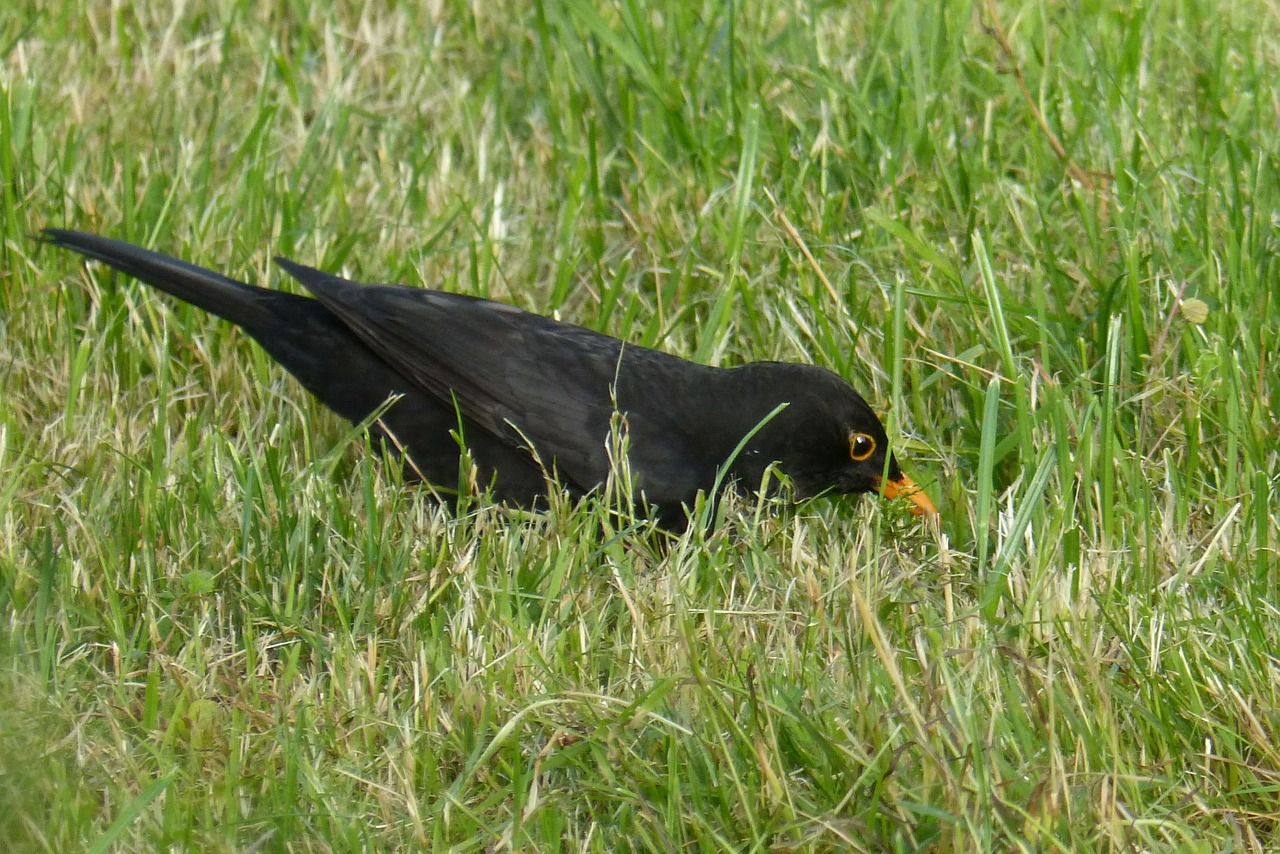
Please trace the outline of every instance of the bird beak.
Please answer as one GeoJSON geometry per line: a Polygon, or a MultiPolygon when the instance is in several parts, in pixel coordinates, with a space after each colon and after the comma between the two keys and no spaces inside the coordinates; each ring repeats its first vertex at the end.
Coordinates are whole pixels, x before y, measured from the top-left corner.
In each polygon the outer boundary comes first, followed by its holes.
{"type": "Polygon", "coordinates": [[[924,491],[919,487],[904,473],[897,478],[881,482],[880,493],[887,499],[892,500],[899,497],[904,498],[915,505],[911,511],[914,516],[938,515],[936,507],[924,491]]]}

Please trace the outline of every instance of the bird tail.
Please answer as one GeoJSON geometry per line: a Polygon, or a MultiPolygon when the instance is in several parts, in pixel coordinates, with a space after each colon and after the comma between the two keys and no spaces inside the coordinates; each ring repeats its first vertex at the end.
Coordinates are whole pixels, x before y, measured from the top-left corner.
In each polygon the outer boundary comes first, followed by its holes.
{"type": "Polygon", "coordinates": [[[45,227],[38,236],[42,241],[78,252],[86,257],[101,261],[152,286],[243,327],[251,333],[272,320],[271,306],[263,297],[274,292],[252,286],[172,257],[121,241],[78,231],[45,227]]]}

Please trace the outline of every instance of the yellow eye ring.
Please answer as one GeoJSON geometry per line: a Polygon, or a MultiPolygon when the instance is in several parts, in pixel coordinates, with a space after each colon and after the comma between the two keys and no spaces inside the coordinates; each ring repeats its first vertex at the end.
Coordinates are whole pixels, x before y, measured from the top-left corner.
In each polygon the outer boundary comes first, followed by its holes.
{"type": "Polygon", "coordinates": [[[876,440],[871,435],[864,433],[851,433],[849,437],[850,458],[856,462],[866,461],[876,451],[876,440]]]}

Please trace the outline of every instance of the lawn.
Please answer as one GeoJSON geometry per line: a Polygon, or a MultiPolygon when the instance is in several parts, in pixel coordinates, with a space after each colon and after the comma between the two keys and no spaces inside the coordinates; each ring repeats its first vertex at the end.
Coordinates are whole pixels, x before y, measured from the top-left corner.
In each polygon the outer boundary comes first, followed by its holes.
{"type": "Polygon", "coordinates": [[[1280,7],[1262,0],[1008,3],[653,2],[424,3],[16,0],[0,7],[0,829],[8,851],[696,850],[701,851],[1269,851],[1280,847],[1280,436],[1280,7]],[[768,359],[821,364],[849,378],[883,416],[902,464],[942,510],[934,526],[883,500],[726,501],[715,524],[666,538],[606,494],[532,515],[468,497],[454,513],[433,504],[232,326],[31,238],[41,226],[78,228],[138,242],[260,285],[296,289],[270,262],[275,254],[366,281],[402,282],[491,297],[713,365],[768,359]]]}

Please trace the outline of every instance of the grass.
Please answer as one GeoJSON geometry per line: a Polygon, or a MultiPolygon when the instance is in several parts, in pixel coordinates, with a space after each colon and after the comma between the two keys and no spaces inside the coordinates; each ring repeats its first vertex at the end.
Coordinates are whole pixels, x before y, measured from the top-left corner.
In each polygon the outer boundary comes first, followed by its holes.
{"type": "Polygon", "coordinates": [[[935,850],[1273,850],[1280,845],[1280,502],[1277,380],[1280,20],[1272,3],[1151,0],[1126,4],[700,3],[348,4],[18,2],[0,8],[0,826],[10,850],[935,850]],[[279,288],[273,253],[370,281],[404,281],[500,299],[718,365],[775,358],[824,364],[850,378],[885,415],[907,470],[943,508],[936,532],[876,500],[779,507],[732,502],[721,525],[662,546],[591,500],[530,518],[476,501],[450,516],[410,489],[242,335],[211,318],[29,239],[44,224],[101,231],[279,288]]]}

